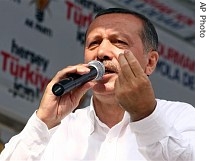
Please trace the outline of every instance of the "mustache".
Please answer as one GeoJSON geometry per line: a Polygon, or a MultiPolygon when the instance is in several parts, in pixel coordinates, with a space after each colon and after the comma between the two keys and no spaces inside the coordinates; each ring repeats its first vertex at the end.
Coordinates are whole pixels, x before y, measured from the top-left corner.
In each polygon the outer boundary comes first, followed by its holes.
{"type": "Polygon", "coordinates": [[[111,73],[119,73],[119,69],[117,65],[115,64],[110,60],[103,60],[102,62],[105,68],[105,71],[111,73]]]}

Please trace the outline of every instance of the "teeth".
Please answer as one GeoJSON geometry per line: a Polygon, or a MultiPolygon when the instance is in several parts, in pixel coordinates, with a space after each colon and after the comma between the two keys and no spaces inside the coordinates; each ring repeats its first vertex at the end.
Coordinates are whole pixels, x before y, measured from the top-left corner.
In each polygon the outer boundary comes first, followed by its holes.
{"type": "Polygon", "coordinates": [[[115,72],[107,69],[106,68],[105,73],[115,73],[115,72]]]}

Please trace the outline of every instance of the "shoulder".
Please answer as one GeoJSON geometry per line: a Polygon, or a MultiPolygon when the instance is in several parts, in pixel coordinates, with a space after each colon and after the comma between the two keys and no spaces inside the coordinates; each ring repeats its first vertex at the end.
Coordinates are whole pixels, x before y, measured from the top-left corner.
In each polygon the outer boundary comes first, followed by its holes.
{"type": "Polygon", "coordinates": [[[191,105],[187,103],[183,102],[175,101],[169,101],[165,100],[157,99],[157,104],[156,109],[158,112],[160,116],[165,118],[174,125],[175,122],[180,125],[183,124],[190,124],[193,126],[194,126],[195,114],[195,108],[191,105]]]}
{"type": "Polygon", "coordinates": [[[161,108],[169,110],[171,109],[180,110],[188,109],[194,111],[194,107],[190,104],[185,102],[175,101],[171,101],[160,99],[156,99],[157,103],[157,108],[161,108]]]}
{"type": "Polygon", "coordinates": [[[184,118],[184,115],[194,115],[195,108],[191,105],[188,103],[176,101],[172,101],[157,99],[157,104],[156,109],[162,114],[168,116],[183,116],[184,118]]]}

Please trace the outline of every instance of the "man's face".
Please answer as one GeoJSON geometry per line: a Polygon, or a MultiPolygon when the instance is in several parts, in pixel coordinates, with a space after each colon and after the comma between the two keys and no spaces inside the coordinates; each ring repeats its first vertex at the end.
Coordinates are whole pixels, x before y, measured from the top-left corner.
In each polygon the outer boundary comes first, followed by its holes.
{"type": "Polygon", "coordinates": [[[134,55],[140,63],[144,71],[148,61],[147,56],[144,52],[143,44],[141,39],[139,35],[142,28],[142,23],[139,19],[132,15],[128,14],[120,14],[114,13],[116,14],[111,14],[103,15],[95,19],[90,26],[88,30],[86,39],[85,48],[85,61],[86,63],[92,60],[98,60],[103,61],[106,69],[106,73],[101,81],[97,82],[97,87],[101,89],[108,91],[113,91],[114,86],[114,82],[117,77],[118,72],[121,70],[119,66],[118,59],[119,54],[124,52],[125,49],[130,50],[134,55]]]}

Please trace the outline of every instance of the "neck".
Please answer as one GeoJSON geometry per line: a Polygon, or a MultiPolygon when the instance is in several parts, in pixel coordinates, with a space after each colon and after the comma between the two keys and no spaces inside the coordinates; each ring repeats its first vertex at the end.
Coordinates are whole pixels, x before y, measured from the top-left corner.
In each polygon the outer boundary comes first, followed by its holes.
{"type": "Polygon", "coordinates": [[[99,95],[94,95],[93,97],[93,101],[96,114],[100,120],[101,121],[107,125],[110,129],[112,127],[121,121],[123,118],[125,110],[121,108],[117,102],[116,103],[115,99],[113,95],[107,96],[106,94],[105,96],[99,95]]]}

